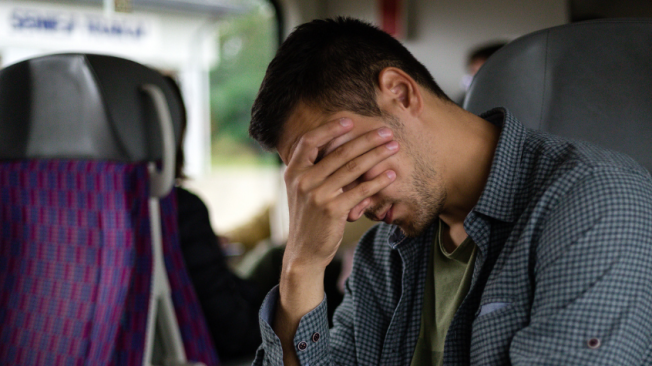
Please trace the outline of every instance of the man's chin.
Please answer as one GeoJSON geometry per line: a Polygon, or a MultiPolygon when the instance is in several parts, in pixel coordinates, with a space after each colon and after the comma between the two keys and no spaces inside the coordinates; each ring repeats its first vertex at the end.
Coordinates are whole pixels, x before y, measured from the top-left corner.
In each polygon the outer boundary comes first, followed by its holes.
{"type": "Polygon", "coordinates": [[[403,234],[407,237],[412,238],[420,236],[425,233],[427,229],[431,224],[433,220],[429,220],[428,222],[418,223],[409,222],[409,223],[402,220],[394,220],[393,224],[399,227],[403,234]]]}
{"type": "Polygon", "coordinates": [[[399,227],[399,228],[406,237],[412,238],[420,236],[425,230],[424,228],[418,228],[412,225],[399,222],[395,221],[393,224],[399,227]]]}
{"type": "Polygon", "coordinates": [[[407,229],[407,230],[401,227],[399,227],[401,231],[405,236],[409,238],[413,238],[417,237],[423,233],[418,231],[407,229]]]}

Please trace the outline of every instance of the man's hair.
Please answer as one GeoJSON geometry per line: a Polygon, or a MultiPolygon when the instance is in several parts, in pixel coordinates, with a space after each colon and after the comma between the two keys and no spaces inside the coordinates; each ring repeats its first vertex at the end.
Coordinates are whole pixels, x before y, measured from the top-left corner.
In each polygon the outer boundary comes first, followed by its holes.
{"type": "Polygon", "coordinates": [[[419,84],[443,100],[450,101],[424,66],[396,39],[372,25],[356,19],[339,17],[335,19],[315,20],[297,27],[282,44],[267,69],[264,79],[252,108],[252,118],[249,130],[250,135],[266,149],[277,148],[284,124],[295,108],[300,102],[327,114],[342,111],[348,111],[361,115],[374,117],[383,115],[375,100],[379,74],[384,68],[395,67],[405,72],[419,84]]]}

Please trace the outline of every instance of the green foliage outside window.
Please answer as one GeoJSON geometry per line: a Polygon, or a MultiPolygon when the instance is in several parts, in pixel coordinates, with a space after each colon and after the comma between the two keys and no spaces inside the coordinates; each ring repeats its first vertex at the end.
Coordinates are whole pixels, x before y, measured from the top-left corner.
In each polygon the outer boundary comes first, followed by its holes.
{"type": "Polygon", "coordinates": [[[278,41],[276,19],[272,5],[263,4],[250,13],[237,16],[222,23],[219,28],[220,62],[210,73],[211,130],[212,158],[212,165],[265,165],[273,163],[276,159],[274,155],[263,151],[248,135],[251,107],[261,83],[268,64],[274,56],[278,41]]]}

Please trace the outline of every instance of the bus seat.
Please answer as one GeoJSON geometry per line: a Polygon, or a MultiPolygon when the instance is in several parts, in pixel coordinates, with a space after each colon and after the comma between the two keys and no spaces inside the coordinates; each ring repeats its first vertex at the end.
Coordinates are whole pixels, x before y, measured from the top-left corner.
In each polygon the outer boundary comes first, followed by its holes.
{"type": "Polygon", "coordinates": [[[569,24],[538,31],[515,40],[492,55],[475,76],[464,103],[464,108],[478,114],[495,107],[506,107],[518,119],[529,128],[547,131],[561,136],[588,141],[607,148],[628,154],[652,172],[652,155],[650,149],[652,138],[652,61],[652,19],[612,19],[569,24]]]}
{"type": "Polygon", "coordinates": [[[25,365],[62,364],[89,365],[150,365],[153,359],[154,332],[158,331],[162,340],[166,365],[184,365],[194,361],[214,366],[219,362],[197,298],[183,263],[177,232],[176,201],[173,193],[175,149],[180,130],[182,103],[159,73],[134,62],[110,56],[75,54],[58,54],[23,61],[0,71],[0,364],[25,365]]]}

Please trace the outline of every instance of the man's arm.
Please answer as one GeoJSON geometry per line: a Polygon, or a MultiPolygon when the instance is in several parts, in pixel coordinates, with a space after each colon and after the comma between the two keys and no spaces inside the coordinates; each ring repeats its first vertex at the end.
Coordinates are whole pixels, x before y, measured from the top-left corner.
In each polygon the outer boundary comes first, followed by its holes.
{"type": "Polygon", "coordinates": [[[515,335],[510,346],[510,360],[513,365],[613,365],[617,364],[646,365],[651,361],[652,327],[652,227],[652,183],[642,173],[612,168],[598,168],[593,174],[577,184],[568,194],[561,198],[544,225],[535,253],[536,261],[533,269],[535,289],[529,324],[515,335]]]}
{"type": "Polygon", "coordinates": [[[282,346],[284,365],[299,365],[296,352],[302,346],[294,342],[295,333],[302,317],[320,305],[324,299],[323,281],[325,268],[335,255],[341,241],[346,221],[359,219],[370,202],[369,198],[393,182],[395,178],[394,171],[387,171],[368,181],[354,183],[366,172],[398,151],[398,146],[387,129],[370,131],[343,144],[328,154],[321,161],[316,162],[319,150],[334,139],[351,131],[353,123],[349,118],[328,122],[302,136],[289,160],[285,178],[288,189],[288,198],[290,209],[290,231],[284,257],[273,328],[282,346]]]}
{"type": "MultiPolygon", "coordinates": [[[[325,298],[318,306],[302,318],[294,337],[294,345],[306,341],[306,349],[296,352],[301,364],[315,364],[315,359],[319,365],[349,365],[356,364],[355,342],[353,329],[355,305],[353,300],[354,296],[352,289],[356,285],[350,285],[352,277],[346,281],[344,298],[337,310],[333,319],[333,328],[329,329],[327,317],[327,303],[325,298]]],[[[271,365],[279,365],[283,364],[282,348],[279,339],[271,326],[276,309],[278,297],[278,286],[270,292],[261,309],[260,313],[261,331],[263,335],[263,344],[260,348],[254,366],[271,365]]],[[[364,235],[375,235],[374,229],[364,235]]]]}

